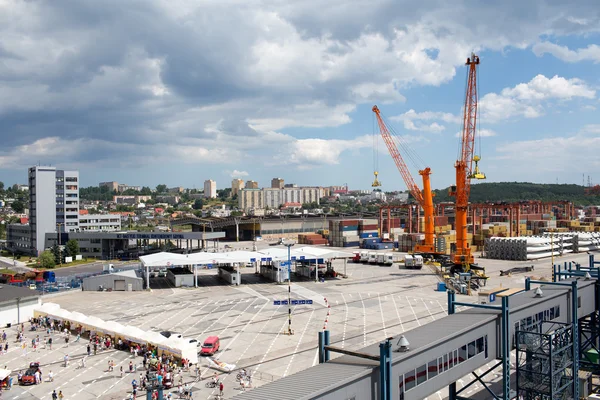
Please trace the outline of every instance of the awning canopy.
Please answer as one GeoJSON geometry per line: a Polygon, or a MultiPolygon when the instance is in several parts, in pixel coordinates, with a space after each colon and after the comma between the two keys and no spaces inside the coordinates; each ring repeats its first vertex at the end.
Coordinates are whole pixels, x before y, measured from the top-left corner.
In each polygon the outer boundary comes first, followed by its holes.
{"type": "Polygon", "coordinates": [[[318,247],[305,246],[297,249],[298,251],[316,256],[320,258],[351,258],[355,255],[352,253],[330,249],[318,247]]]}

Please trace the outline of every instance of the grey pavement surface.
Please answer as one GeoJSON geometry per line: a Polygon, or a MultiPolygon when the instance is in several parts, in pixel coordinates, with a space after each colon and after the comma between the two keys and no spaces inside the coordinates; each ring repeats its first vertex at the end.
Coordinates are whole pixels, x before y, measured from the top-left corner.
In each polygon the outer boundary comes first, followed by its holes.
{"type": "MultiPolygon", "coordinates": [[[[255,275],[253,268],[243,268],[242,287],[228,286],[218,279],[215,270],[200,270],[199,275],[199,288],[173,288],[165,278],[152,279],[153,292],[70,292],[46,299],[70,311],[76,311],[148,330],[173,330],[200,341],[213,334],[221,338],[221,350],[215,356],[220,360],[252,372],[254,386],[258,386],[317,364],[317,334],[326,325],[331,332],[332,344],[349,349],[359,349],[447,315],[446,293],[433,291],[439,279],[427,265],[421,271],[348,263],[347,270],[349,277],[320,283],[301,281],[291,283],[292,299],[313,299],[314,305],[292,306],[292,337],[285,334],[288,324],[288,306],[273,306],[273,300],[287,300],[288,286],[268,282],[255,275]]],[[[30,361],[40,360],[45,375],[50,368],[55,373],[55,382],[27,387],[15,386],[6,398],[48,400],[53,389],[62,390],[66,399],[124,399],[129,396],[132,378],[139,379],[139,372],[122,376],[117,372],[107,373],[107,360],[114,359],[118,367],[129,365],[130,355],[119,351],[106,351],[89,358],[85,368],[79,368],[78,361],[85,351],[86,341],[65,347],[64,341],[54,340],[58,345],[53,350],[41,349],[36,354],[29,351],[25,357],[14,341],[14,328],[10,328],[10,353],[0,356],[0,362],[14,371],[25,368],[30,361]],[[67,368],[60,364],[67,351],[74,361],[67,368]]],[[[522,287],[525,275],[521,274],[501,278],[498,271],[525,264],[491,260],[481,260],[491,278],[488,286],[522,287]]],[[[217,391],[205,387],[206,379],[213,375],[205,360],[200,359],[202,380],[196,383],[188,372],[183,374],[183,380],[194,385],[194,399],[215,398],[217,391]]],[[[241,391],[234,374],[219,373],[225,384],[225,398],[231,398],[241,391]]],[[[551,275],[550,260],[538,262],[532,276],[538,278],[551,275]]],[[[478,382],[465,395],[480,399],[490,398],[478,382]]],[[[587,262],[587,255],[580,255],[557,260],[587,262]]],[[[447,398],[447,390],[440,390],[429,399],[447,398]]],[[[458,296],[459,301],[476,301],[476,296],[458,296]]],[[[472,380],[469,376],[458,381],[459,389],[472,380]]],[[[333,266],[343,273],[343,263],[337,260],[333,266]]],[[[240,248],[251,248],[251,243],[235,243],[240,248]]],[[[489,381],[499,380],[499,374],[490,374],[489,381]]],[[[26,332],[30,342],[33,332],[26,332]]]]}

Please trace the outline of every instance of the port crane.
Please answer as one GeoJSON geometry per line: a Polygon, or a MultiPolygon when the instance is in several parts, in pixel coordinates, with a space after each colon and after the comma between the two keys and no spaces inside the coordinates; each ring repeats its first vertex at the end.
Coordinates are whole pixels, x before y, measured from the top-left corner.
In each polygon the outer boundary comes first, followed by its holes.
{"type": "Polygon", "coordinates": [[[477,131],[478,98],[477,89],[477,68],[480,62],[479,57],[473,53],[466,61],[468,68],[466,95],[463,113],[463,126],[461,138],[461,145],[459,157],[454,166],[456,174],[456,184],[450,188],[449,195],[455,197],[455,218],[456,240],[456,249],[452,255],[453,271],[473,272],[477,271],[478,275],[483,276],[482,269],[475,264],[473,255],[467,239],[467,217],[471,183],[471,179],[485,179],[486,177],[479,169],[480,156],[475,155],[475,139],[477,131]]]}
{"type": "MultiPolygon", "coordinates": [[[[434,257],[438,254],[435,247],[434,226],[434,216],[433,195],[430,182],[431,169],[427,167],[419,171],[423,181],[423,190],[420,190],[413,178],[401,154],[387,125],[383,119],[377,105],[374,105],[372,109],[376,117],[380,132],[389,151],[408,189],[417,202],[424,209],[424,227],[425,239],[423,244],[417,244],[414,248],[412,252],[434,257]]],[[[379,173],[375,172],[375,181],[373,186],[381,186],[377,178],[379,173]]]]}

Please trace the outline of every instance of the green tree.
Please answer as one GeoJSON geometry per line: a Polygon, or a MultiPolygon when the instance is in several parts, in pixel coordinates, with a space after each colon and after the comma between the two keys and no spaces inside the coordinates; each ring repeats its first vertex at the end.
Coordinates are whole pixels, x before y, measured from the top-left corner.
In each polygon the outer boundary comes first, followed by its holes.
{"type": "Polygon", "coordinates": [[[204,204],[203,203],[202,199],[196,199],[192,207],[195,210],[201,210],[204,204]]]}
{"type": "Polygon", "coordinates": [[[74,257],[79,254],[80,254],[80,250],[79,245],[77,240],[73,239],[71,239],[66,243],[66,247],[69,251],[69,255],[73,257],[74,257]]]}
{"type": "Polygon", "coordinates": [[[20,214],[24,212],[25,207],[23,203],[21,201],[17,200],[11,204],[11,208],[12,208],[14,212],[20,214]]]}
{"type": "Polygon", "coordinates": [[[54,254],[50,251],[47,250],[43,252],[42,253],[38,258],[39,263],[42,268],[54,268],[56,264],[55,262],[55,258],[54,254]]]}
{"type": "Polygon", "coordinates": [[[54,258],[54,263],[56,264],[60,264],[61,262],[61,252],[58,245],[56,244],[54,244],[51,249],[50,251],[54,258]]]}
{"type": "Polygon", "coordinates": [[[167,185],[163,184],[160,184],[156,186],[156,192],[159,193],[163,193],[167,192],[167,185]]]}
{"type": "Polygon", "coordinates": [[[141,189],[140,194],[143,195],[150,195],[152,194],[152,190],[148,187],[147,186],[143,186],[141,189]]]}

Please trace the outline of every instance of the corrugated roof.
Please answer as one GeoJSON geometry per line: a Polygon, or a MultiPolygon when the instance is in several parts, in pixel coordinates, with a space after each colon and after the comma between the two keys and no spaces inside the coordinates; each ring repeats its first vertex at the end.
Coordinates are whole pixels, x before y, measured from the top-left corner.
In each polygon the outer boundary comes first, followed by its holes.
{"type": "Polygon", "coordinates": [[[135,270],[126,270],[118,272],[112,274],[112,275],[128,277],[136,278],[140,278],[135,270]]]}

